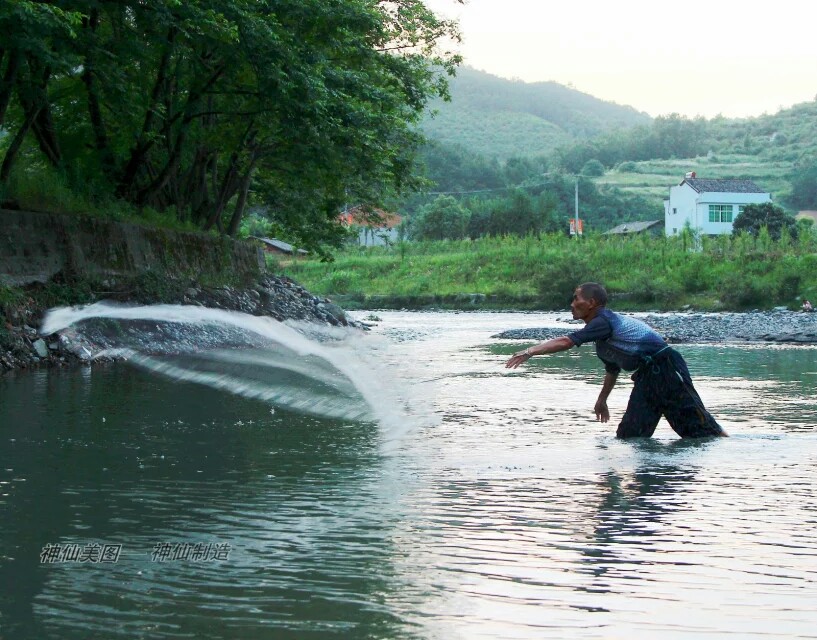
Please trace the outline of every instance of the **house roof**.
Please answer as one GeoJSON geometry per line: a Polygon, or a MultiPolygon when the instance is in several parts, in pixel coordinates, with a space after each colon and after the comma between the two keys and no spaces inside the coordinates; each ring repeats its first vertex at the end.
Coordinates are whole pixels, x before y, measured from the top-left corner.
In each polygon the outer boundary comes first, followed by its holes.
{"type": "Polygon", "coordinates": [[[650,221],[645,221],[629,222],[621,224],[603,233],[605,234],[629,234],[642,232],[664,224],[664,220],[654,220],[650,221]]]}
{"type": "MultiPolygon", "coordinates": [[[[254,239],[258,240],[267,246],[275,248],[285,253],[295,253],[296,251],[292,245],[274,238],[266,238],[255,236],[250,236],[254,239]]],[[[306,251],[299,249],[296,253],[303,254],[307,253],[306,251]]]]}
{"type": "Polygon", "coordinates": [[[817,211],[811,210],[801,210],[796,214],[795,219],[810,219],[817,222],[817,211]]]}
{"type": "Polygon", "coordinates": [[[355,224],[356,225],[377,228],[386,228],[390,229],[399,225],[402,221],[402,217],[395,213],[391,213],[379,208],[367,208],[362,205],[358,205],[347,210],[340,214],[339,218],[342,223],[349,225],[355,224]]]}
{"type": "Polygon", "coordinates": [[[750,193],[767,193],[750,180],[740,179],[713,179],[685,178],[680,185],[687,184],[698,193],[709,192],[750,193]]]}

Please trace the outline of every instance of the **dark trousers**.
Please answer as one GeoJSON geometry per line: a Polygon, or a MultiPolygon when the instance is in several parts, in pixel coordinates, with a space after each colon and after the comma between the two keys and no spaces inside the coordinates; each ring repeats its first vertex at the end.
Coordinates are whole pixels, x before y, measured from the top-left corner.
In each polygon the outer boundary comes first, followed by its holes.
{"type": "Polygon", "coordinates": [[[696,438],[725,435],[724,431],[707,410],[694,387],[686,364],[682,356],[670,347],[658,355],[654,360],[644,363],[633,375],[634,386],[625,413],[617,430],[617,438],[652,437],[662,414],[673,429],[681,438],[696,438]]]}

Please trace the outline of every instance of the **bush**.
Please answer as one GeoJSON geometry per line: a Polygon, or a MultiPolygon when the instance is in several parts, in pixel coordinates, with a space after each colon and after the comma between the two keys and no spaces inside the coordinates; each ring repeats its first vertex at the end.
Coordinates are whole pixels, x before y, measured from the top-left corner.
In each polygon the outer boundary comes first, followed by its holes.
{"type": "Polygon", "coordinates": [[[570,262],[570,269],[565,269],[563,264],[550,264],[544,265],[541,275],[536,278],[536,287],[541,306],[550,309],[564,309],[569,308],[576,286],[585,282],[594,280],[590,266],[586,261],[580,259],[570,262]]]}
{"type": "Polygon", "coordinates": [[[765,228],[772,239],[779,240],[783,229],[787,228],[790,235],[795,238],[798,230],[795,220],[780,207],[769,202],[761,204],[755,204],[747,205],[744,210],[735,220],[733,224],[733,236],[738,236],[743,230],[757,238],[761,236],[761,231],[765,228]]]}
{"type": "Polygon", "coordinates": [[[728,308],[739,309],[762,306],[768,297],[767,287],[763,281],[754,278],[752,274],[744,273],[732,274],[723,280],[718,290],[719,298],[728,308]]]}
{"type": "Polygon", "coordinates": [[[348,271],[341,270],[331,273],[324,281],[327,292],[337,294],[346,294],[350,292],[351,285],[354,280],[354,275],[348,271]]]}
{"type": "Polygon", "coordinates": [[[604,175],[605,171],[604,167],[601,162],[596,159],[591,159],[586,162],[581,170],[581,175],[586,176],[595,177],[599,177],[604,175]]]}

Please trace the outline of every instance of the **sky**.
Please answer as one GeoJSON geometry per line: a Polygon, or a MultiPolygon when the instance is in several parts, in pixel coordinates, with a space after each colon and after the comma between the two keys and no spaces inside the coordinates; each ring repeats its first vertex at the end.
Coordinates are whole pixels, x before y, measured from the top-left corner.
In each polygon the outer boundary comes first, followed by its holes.
{"type": "Polygon", "coordinates": [[[463,43],[458,48],[467,65],[498,76],[531,82],[554,81],[605,100],[632,106],[653,116],[677,113],[690,117],[701,116],[752,117],[813,100],[817,94],[817,5],[807,0],[777,0],[765,3],[730,0],[687,0],[675,2],[656,0],[467,0],[463,6],[452,0],[424,0],[439,15],[459,20],[463,43]]]}

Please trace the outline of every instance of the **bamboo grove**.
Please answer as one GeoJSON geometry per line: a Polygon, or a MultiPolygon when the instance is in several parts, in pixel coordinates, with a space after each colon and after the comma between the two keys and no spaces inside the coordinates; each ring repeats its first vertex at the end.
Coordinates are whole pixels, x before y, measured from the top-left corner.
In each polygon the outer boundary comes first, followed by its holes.
{"type": "Polygon", "coordinates": [[[222,1],[141,0],[37,2],[0,0],[0,182],[0,199],[13,196],[14,175],[45,168],[91,198],[125,202],[137,209],[159,211],[199,228],[234,235],[250,202],[257,204],[304,246],[318,248],[341,237],[334,218],[344,202],[373,204],[412,185],[413,154],[421,141],[415,126],[430,98],[447,95],[446,79],[460,60],[441,46],[458,38],[455,24],[438,18],[418,0],[244,0],[222,1]]]}

